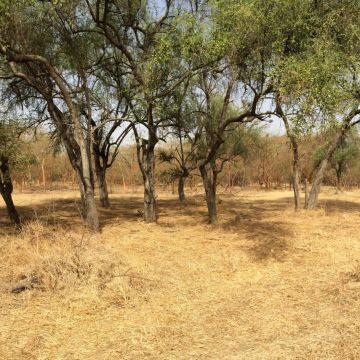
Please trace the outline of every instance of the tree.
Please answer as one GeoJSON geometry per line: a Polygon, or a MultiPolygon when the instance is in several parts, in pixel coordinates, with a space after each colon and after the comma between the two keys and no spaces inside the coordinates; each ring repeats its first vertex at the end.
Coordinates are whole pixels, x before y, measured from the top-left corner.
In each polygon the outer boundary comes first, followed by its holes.
{"type": "Polygon", "coordinates": [[[155,222],[158,216],[157,211],[154,175],[155,155],[155,148],[161,138],[161,133],[167,126],[169,119],[162,116],[161,108],[168,102],[173,90],[192,75],[194,71],[193,60],[195,52],[191,52],[199,42],[196,26],[199,26],[189,12],[172,0],[165,0],[162,4],[149,2],[159,11],[150,11],[147,1],[124,2],[117,0],[102,1],[98,0],[94,1],[86,0],[89,12],[96,28],[88,31],[95,31],[105,38],[115,55],[112,60],[114,70],[124,79],[129,106],[135,119],[133,130],[137,148],[138,161],[144,184],[144,218],[146,222],[155,222]]]}
{"type": "MultiPolygon", "coordinates": [[[[352,128],[342,140],[338,147],[334,152],[329,162],[330,167],[335,171],[336,179],[336,185],[337,191],[341,191],[342,185],[342,180],[344,175],[349,168],[354,165],[359,158],[360,154],[359,141],[359,136],[356,128],[352,128]]],[[[327,149],[328,145],[327,143],[317,149],[314,155],[315,168],[317,168],[323,159],[327,149]]]]}
{"type": "Polygon", "coordinates": [[[20,142],[18,133],[14,124],[4,122],[0,122],[0,193],[5,203],[10,220],[14,223],[17,228],[21,228],[21,221],[12,198],[13,186],[11,176],[10,167],[15,164],[20,148],[20,142]]]}

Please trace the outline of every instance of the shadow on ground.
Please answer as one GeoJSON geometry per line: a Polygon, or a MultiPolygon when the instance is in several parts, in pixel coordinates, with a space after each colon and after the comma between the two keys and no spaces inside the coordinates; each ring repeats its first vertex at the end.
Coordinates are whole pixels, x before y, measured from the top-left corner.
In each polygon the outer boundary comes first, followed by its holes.
{"type": "MultiPolygon", "coordinates": [[[[219,224],[212,229],[222,232],[221,235],[225,240],[228,233],[239,235],[239,248],[246,250],[256,261],[263,261],[269,259],[284,260],[290,248],[293,235],[291,224],[283,219],[283,212],[292,208],[292,197],[281,197],[274,200],[235,198],[230,195],[222,195],[218,205],[219,215],[219,224]]],[[[36,219],[50,226],[60,226],[64,228],[83,227],[80,215],[80,205],[77,199],[57,199],[55,200],[40,201],[34,205],[28,206],[18,206],[18,210],[25,221],[36,219]]],[[[200,225],[206,226],[207,220],[207,213],[203,195],[193,195],[183,204],[178,202],[177,198],[171,198],[159,199],[158,203],[159,209],[159,227],[163,228],[180,226],[189,227],[200,225]]],[[[100,220],[103,227],[111,225],[120,225],[125,222],[137,224],[142,221],[142,210],[143,204],[141,195],[119,195],[111,198],[111,209],[99,208],[100,220]]],[[[353,202],[337,200],[322,200],[318,206],[326,209],[326,213],[339,212],[360,212],[360,204],[353,202]]],[[[6,235],[14,232],[8,221],[5,209],[0,207],[0,224],[1,232],[6,235]]],[[[204,232],[213,231],[208,227],[204,227],[204,232]]]]}

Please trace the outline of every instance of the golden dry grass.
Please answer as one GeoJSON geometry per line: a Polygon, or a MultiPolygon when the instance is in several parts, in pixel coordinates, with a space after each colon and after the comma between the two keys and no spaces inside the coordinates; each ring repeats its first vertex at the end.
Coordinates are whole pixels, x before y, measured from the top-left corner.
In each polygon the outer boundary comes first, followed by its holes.
{"type": "Polygon", "coordinates": [[[241,191],[220,195],[219,224],[213,228],[206,224],[206,209],[201,195],[192,195],[186,204],[180,205],[172,195],[160,193],[160,219],[158,225],[145,225],[136,214],[141,207],[141,194],[118,194],[112,196],[113,209],[100,211],[104,229],[98,236],[85,233],[78,218],[73,192],[14,195],[22,214],[36,219],[29,223],[22,234],[16,235],[6,224],[5,211],[1,208],[0,259],[0,359],[360,359],[360,190],[337,195],[330,188],[322,193],[319,210],[294,214],[291,193],[284,191],[263,192],[241,191]],[[9,292],[18,282],[30,284],[32,289],[16,294],[9,292]]]}

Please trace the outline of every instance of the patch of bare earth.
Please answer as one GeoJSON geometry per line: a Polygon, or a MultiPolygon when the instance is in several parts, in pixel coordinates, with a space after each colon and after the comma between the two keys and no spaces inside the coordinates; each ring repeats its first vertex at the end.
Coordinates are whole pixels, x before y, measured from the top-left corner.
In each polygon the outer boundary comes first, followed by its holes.
{"type": "Polygon", "coordinates": [[[101,210],[103,229],[100,235],[92,235],[84,231],[78,217],[78,206],[71,192],[15,195],[15,201],[28,219],[34,218],[18,236],[6,224],[5,210],[1,208],[0,257],[0,359],[360,359],[360,192],[356,191],[335,195],[330,188],[322,194],[319,210],[293,213],[291,192],[279,191],[267,192],[237,191],[220,195],[219,224],[213,228],[206,224],[206,211],[202,195],[191,195],[186,204],[179,204],[174,196],[160,193],[160,219],[158,225],[145,225],[138,216],[141,205],[141,194],[112,194],[112,210],[101,210]]]}

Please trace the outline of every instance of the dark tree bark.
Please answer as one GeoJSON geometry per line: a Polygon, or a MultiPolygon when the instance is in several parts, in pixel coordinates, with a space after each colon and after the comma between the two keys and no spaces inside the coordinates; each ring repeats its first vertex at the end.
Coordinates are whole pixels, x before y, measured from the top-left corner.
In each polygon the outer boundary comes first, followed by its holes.
{"type": "Polygon", "coordinates": [[[216,224],[217,220],[217,207],[216,200],[217,178],[218,172],[212,168],[211,164],[200,165],[200,171],[202,178],[205,191],[205,194],[208,212],[208,220],[210,224],[216,224]]]}
{"type": "Polygon", "coordinates": [[[158,217],[156,205],[156,194],[155,190],[154,177],[155,159],[154,148],[148,147],[145,154],[145,159],[143,176],[144,184],[144,218],[145,222],[150,223],[156,222],[158,217]]]}
{"type": "Polygon", "coordinates": [[[109,208],[110,206],[110,204],[108,190],[106,179],[106,175],[105,171],[101,171],[97,172],[97,177],[99,192],[99,197],[101,206],[105,208],[109,208]]]}
{"type": "Polygon", "coordinates": [[[300,192],[300,165],[298,147],[298,146],[295,140],[295,144],[293,147],[293,184],[295,209],[296,211],[300,209],[301,205],[300,192]]]}
{"type": "Polygon", "coordinates": [[[8,159],[3,156],[0,159],[0,192],[4,200],[10,220],[14,223],[17,228],[21,228],[21,221],[13,201],[12,197],[13,187],[10,174],[9,163],[8,159]]]}
{"type": "MultiPolygon", "coordinates": [[[[99,153],[95,147],[95,143],[94,145],[94,159],[95,169],[98,186],[100,203],[101,207],[107,208],[110,207],[110,203],[109,198],[107,185],[106,180],[106,176],[107,164],[103,164],[102,166],[99,153]]],[[[107,163],[107,158],[106,160],[105,158],[106,162],[107,163]]]]}
{"type": "Polygon", "coordinates": [[[178,192],[179,200],[180,202],[184,202],[186,200],[184,188],[185,186],[185,181],[186,177],[182,174],[181,174],[178,181],[178,192]]]}
{"type": "Polygon", "coordinates": [[[83,136],[78,116],[74,115],[73,121],[75,122],[75,127],[76,133],[73,133],[71,129],[66,124],[66,120],[63,114],[54,103],[52,98],[48,98],[47,101],[49,113],[53,120],[60,135],[68,155],[71,164],[76,173],[76,177],[78,182],[81,198],[82,209],[81,210],[83,218],[89,228],[95,231],[99,231],[100,227],[95,198],[92,171],[91,159],[88,150],[89,148],[83,136]]]}

